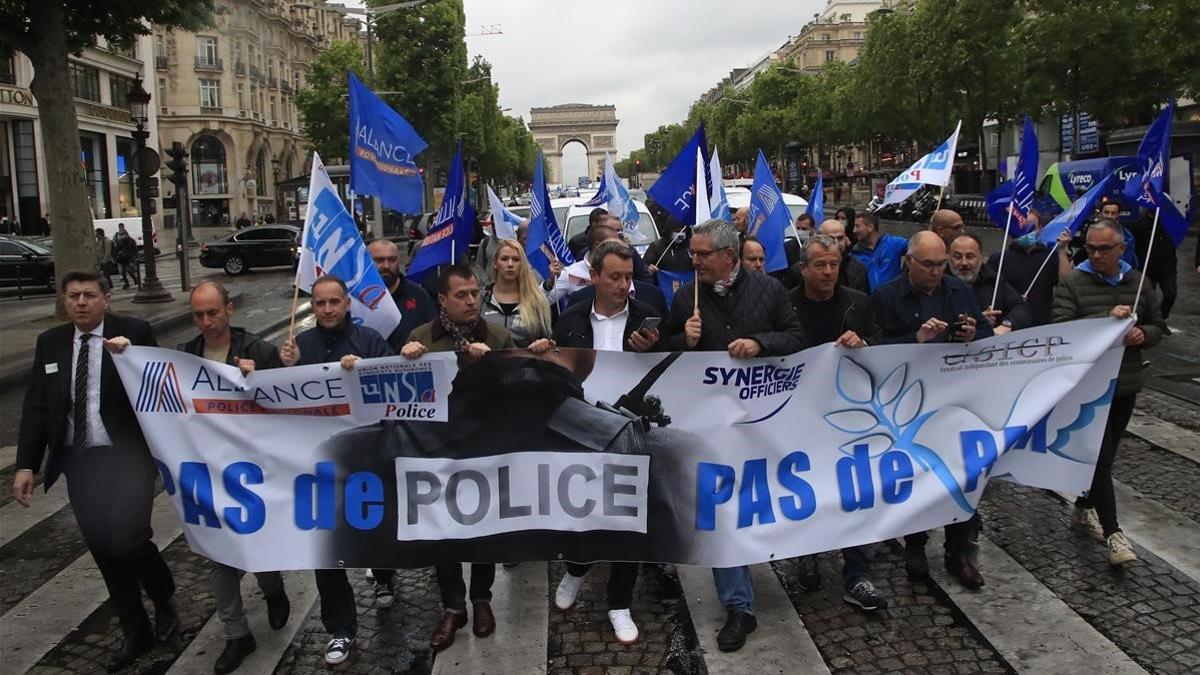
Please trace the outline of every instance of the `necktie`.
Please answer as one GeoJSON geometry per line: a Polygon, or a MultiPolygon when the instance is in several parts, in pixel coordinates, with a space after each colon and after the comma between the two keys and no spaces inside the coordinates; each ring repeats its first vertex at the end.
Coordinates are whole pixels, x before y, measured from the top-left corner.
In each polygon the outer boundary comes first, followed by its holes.
{"type": "Polygon", "coordinates": [[[89,338],[93,336],[88,332],[79,337],[80,342],[76,366],[74,385],[74,407],[73,411],[74,433],[73,448],[79,451],[88,448],[87,421],[89,353],[89,338]]]}

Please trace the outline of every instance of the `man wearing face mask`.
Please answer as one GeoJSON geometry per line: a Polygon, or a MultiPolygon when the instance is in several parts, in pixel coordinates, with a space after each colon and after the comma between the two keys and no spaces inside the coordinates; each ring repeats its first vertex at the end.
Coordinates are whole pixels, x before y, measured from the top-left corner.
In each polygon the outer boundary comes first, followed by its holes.
{"type": "Polygon", "coordinates": [[[984,308],[983,313],[996,334],[1002,334],[1028,327],[1032,319],[1025,301],[1008,282],[998,281],[994,271],[988,266],[983,265],[981,240],[974,234],[964,233],[956,237],[949,246],[951,270],[953,274],[972,288],[979,307],[984,308]],[[991,304],[995,294],[995,306],[991,304]],[[996,283],[1000,286],[996,292],[996,283]]]}
{"type": "MultiPolygon", "coordinates": [[[[1073,269],[1069,248],[1071,236],[1067,230],[1057,239],[1057,247],[1053,252],[1037,239],[1041,228],[1039,216],[1031,212],[1029,217],[1033,223],[1033,229],[1028,233],[1011,240],[1005,256],[1003,268],[1000,272],[1001,278],[1025,298],[1030,314],[1032,326],[1044,325],[1050,322],[1055,287],[1060,277],[1068,275],[1073,269]],[[1047,264],[1039,276],[1038,272],[1049,254],[1056,257],[1047,264]]],[[[989,258],[987,264],[991,269],[999,269],[1000,252],[995,252],[989,258]]]]}

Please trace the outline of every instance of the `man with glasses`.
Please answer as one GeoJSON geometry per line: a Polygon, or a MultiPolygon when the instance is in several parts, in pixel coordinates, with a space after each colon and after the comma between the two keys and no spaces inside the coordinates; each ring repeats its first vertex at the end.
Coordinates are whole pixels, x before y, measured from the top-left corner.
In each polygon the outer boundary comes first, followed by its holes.
{"type": "MultiPolygon", "coordinates": [[[[993,335],[992,328],[980,309],[972,289],[960,279],[945,274],[948,260],[946,245],[937,233],[926,230],[915,234],[909,242],[905,259],[906,271],[900,277],[877,288],[872,295],[873,309],[881,330],[880,342],[888,344],[937,342],[968,342],[993,335]]],[[[968,521],[947,525],[944,562],[946,570],[970,590],[980,588],[985,584],[976,564],[981,519],[977,511],[968,521]]],[[[905,568],[910,580],[928,579],[929,571],[924,548],[929,536],[924,531],[905,536],[905,568]]]]}
{"type": "MultiPolygon", "coordinates": [[[[698,278],[681,286],[676,293],[662,332],[665,343],[671,351],[724,351],[735,359],[788,355],[805,347],[804,332],[782,285],[770,276],[745,269],[739,258],[739,235],[733,224],[722,220],[709,220],[693,228],[689,250],[698,278]]],[[[718,595],[727,612],[726,622],[716,638],[721,651],[736,651],[745,644],[746,636],[758,626],[754,613],[754,597],[749,568],[743,567],[712,570],[718,595]]]]}
{"type": "Polygon", "coordinates": [[[1128,565],[1137,559],[1128,539],[1119,528],[1112,476],[1112,469],[1118,445],[1133,412],[1137,394],[1142,387],[1142,350],[1157,345],[1169,333],[1161,315],[1156,294],[1149,288],[1144,289],[1135,312],[1133,307],[1141,274],[1122,259],[1127,247],[1123,227],[1113,220],[1103,219],[1091,225],[1087,233],[1085,248],[1088,258],[1062,280],[1056,288],[1051,318],[1054,323],[1107,315],[1119,320],[1135,316],[1135,324],[1124,337],[1125,348],[1092,482],[1086,497],[1077,498],[1071,523],[1098,542],[1107,543],[1109,563],[1113,565],[1128,565]]]}

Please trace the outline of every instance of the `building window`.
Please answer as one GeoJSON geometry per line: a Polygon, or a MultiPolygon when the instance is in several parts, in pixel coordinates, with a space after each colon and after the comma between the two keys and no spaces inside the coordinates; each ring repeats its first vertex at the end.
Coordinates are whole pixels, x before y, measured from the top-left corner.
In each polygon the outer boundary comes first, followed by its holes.
{"type": "Polygon", "coordinates": [[[157,90],[158,94],[158,100],[160,107],[165,108],[167,104],[166,100],[167,90],[167,82],[166,78],[159,78],[157,90]]]}
{"type": "Polygon", "coordinates": [[[242,64],[242,47],[240,41],[235,41],[233,45],[233,59],[236,65],[242,64]]]}
{"type": "Polygon", "coordinates": [[[164,35],[160,33],[156,33],[154,37],[154,54],[156,57],[163,58],[167,56],[165,45],[165,40],[164,35]]]}
{"type": "Polygon", "coordinates": [[[266,151],[264,147],[259,153],[255,163],[255,169],[256,191],[257,196],[263,197],[267,195],[267,186],[266,179],[267,175],[266,166],[266,151]]]}
{"type": "Polygon", "coordinates": [[[108,187],[108,170],[107,155],[104,135],[82,131],[79,136],[80,148],[80,163],[83,173],[83,181],[89,206],[93,219],[111,217],[108,187]]]}
{"type": "Polygon", "coordinates": [[[831,40],[831,34],[829,33],[823,33],[822,36],[822,40],[827,41],[831,40]]]}
{"type": "Polygon", "coordinates": [[[198,36],[196,39],[196,59],[197,65],[206,66],[216,66],[218,62],[217,39],[213,37],[198,36]]]}
{"type": "Polygon", "coordinates": [[[72,83],[73,94],[75,98],[96,102],[100,102],[99,78],[97,69],[74,62],[69,62],[68,67],[72,83]]]}
{"type": "Polygon", "coordinates": [[[245,94],[244,85],[239,82],[236,86],[238,105],[239,110],[244,112],[246,108],[245,103],[245,94]]]}
{"type": "Polygon", "coordinates": [[[854,32],[853,33],[853,37],[856,41],[862,38],[862,35],[861,31],[856,31],[854,32]]]}
{"type": "Polygon", "coordinates": [[[16,85],[16,78],[14,60],[12,56],[0,58],[0,84],[16,85]]]}
{"type": "Polygon", "coordinates": [[[132,88],[135,80],[113,74],[109,74],[110,94],[110,105],[114,107],[123,108],[128,108],[128,93],[132,88]]]}
{"type": "Polygon", "coordinates": [[[835,50],[825,50],[825,62],[831,62],[835,60],[835,50]]]}
{"type": "Polygon", "coordinates": [[[273,121],[277,119],[277,115],[276,98],[272,95],[269,100],[270,119],[273,121]]]}
{"type": "Polygon", "coordinates": [[[300,75],[299,71],[294,71],[292,76],[293,84],[293,89],[298,92],[300,89],[300,75]]]}
{"type": "Polygon", "coordinates": [[[135,196],[133,166],[133,159],[136,148],[134,141],[130,138],[116,137],[116,159],[118,199],[117,217],[131,217],[140,215],[138,202],[135,196]]]}
{"type": "Polygon", "coordinates": [[[216,137],[209,135],[203,135],[194,142],[191,149],[193,188],[193,194],[200,195],[224,194],[228,192],[228,185],[226,169],[226,154],[222,143],[216,137]]]}
{"type": "Polygon", "coordinates": [[[251,85],[250,98],[251,109],[253,113],[258,113],[260,109],[258,103],[258,93],[257,86],[251,85]]]}
{"type": "Polygon", "coordinates": [[[220,108],[220,98],[219,94],[220,88],[220,80],[210,79],[200,79],[200,106],[203,108],[220,108]]]}

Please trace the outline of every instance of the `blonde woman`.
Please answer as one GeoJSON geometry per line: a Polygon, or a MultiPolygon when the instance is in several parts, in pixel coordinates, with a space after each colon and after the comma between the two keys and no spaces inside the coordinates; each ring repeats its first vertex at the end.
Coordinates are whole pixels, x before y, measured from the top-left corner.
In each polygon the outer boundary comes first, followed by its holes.
{"type": "Polygon", "coordinates": [[[547,339],[552,336],[551,315],[549,303],[534,271],[530,265],[523,250],[516,241],[501,239],[496,246],[495,253],[492,259],[492,284],[486,288],[482,298],[481,314],[484,320],[503,326],[508,329],[518,347],[527,347],[536,340],[547,339]]]}

